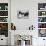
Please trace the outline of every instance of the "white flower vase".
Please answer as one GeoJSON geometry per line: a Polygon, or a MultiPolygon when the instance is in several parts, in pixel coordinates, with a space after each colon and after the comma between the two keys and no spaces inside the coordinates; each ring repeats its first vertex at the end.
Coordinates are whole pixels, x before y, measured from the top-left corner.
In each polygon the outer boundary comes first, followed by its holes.
{"type": "Polygon", "coordinates": [[[21,40],[21,46],[25,46],[25,41],[23,40],[21,40]]]}

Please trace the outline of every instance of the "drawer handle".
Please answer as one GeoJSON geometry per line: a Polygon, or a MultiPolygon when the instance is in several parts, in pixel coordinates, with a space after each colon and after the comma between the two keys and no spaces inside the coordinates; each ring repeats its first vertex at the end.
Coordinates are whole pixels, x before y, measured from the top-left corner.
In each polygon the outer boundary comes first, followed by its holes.
{"type": "Polygon", "coordinates": [[[43,40],[45,40],[44,38],[43,40]]]}
{"type": "Polygon", "coordinates": [[[1,40],[3,40],[2,38],[1,40]]]}

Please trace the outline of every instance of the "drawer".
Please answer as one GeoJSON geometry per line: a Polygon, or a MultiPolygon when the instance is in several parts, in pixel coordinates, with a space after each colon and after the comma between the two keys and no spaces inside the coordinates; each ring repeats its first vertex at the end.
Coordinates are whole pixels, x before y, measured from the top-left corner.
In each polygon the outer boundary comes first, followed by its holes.
{"type": "Polygon", "coordinates": [[[8,45],[8,39],[6,38],[2,38],[1,36],[0,41],[0,45],[8,45]]]}

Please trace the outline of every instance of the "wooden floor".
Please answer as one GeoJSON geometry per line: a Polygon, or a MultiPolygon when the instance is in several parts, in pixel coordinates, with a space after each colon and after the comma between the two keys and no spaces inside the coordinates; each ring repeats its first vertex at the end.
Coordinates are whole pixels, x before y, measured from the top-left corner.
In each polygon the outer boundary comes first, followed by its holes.
{"type": "Polygon", "coordinates": [[[0,45],[1,46],[9,46],[7,45],[0,45]]]}

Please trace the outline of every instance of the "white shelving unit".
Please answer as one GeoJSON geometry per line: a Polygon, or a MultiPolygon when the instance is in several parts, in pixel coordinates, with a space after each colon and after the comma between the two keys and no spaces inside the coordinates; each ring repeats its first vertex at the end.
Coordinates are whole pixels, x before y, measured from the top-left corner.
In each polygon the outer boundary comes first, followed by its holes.
{"type": "Polygon", "coordinates": [[[42,35],[39,37],[46,37],[46,35],[45,36],[41,36],[44,35],[44,34],[39,33],[41,32],[39,31],[45,31],[46,34],[46,4],[46,3],[39,3],[38,6],[38,30],[39,34],[41,34],[42,35]],[[43,9],[40,9],[41,8],[43,9]]]}
{"type": "MultiPolygon", "coordinates": [[[[9,24],[9,21],[8,20],[9,20],[9,16],[8,15],[10,15],[8,14],[8,2],[7,3],[4,3],[4,2],[0,3],[0,27],[1,29],[0,29],[1,31],[0,31],[0,35],[1,37],[0,37],[0,45],[8,45],[8,24],[9,24]],[[4,30],[3,27],[5,27],[4,30]],[[5,6],[6,6],[6,7],[5,6]],[[6,8],[6,9],[5,9],[6,8]],[[6,12],[7,12],[7,13],[6,12]],[[2,25],[2,26],[1,26],[2,25]],[[7,25],[7,26],[6,25],[7,25]],[[5,32],[5,33],[4,33],[5,32]]],[[[1,2],[1,0],[0,1],[1,2]]]]}

